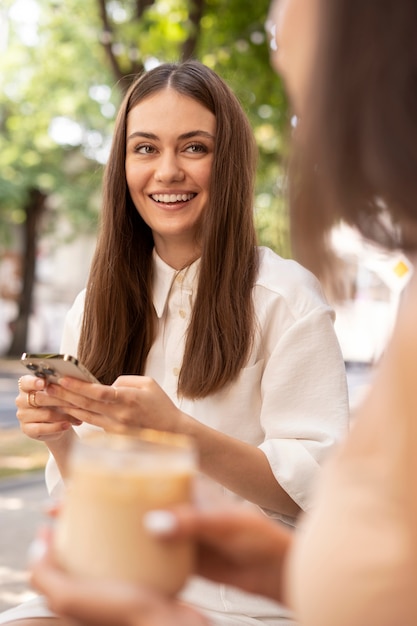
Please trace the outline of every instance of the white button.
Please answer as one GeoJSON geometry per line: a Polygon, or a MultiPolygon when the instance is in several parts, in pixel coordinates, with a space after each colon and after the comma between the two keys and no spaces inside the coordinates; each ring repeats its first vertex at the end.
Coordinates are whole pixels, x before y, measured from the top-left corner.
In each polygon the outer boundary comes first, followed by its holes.
{"type": "Polygon", "coordinates": [[[176,376],[178,376],[180,372],[180,369],[176,367],[174,368],[173,369],[173,374],[176,376]]]}
{"type": "Polygon", "coordinates": [[[178,274],[176,278],[176,282],[180,284],[182,284],[184,279],[184,276],[182,274],[178,274]]]}
{"type": "Polygon", "coordinates": [[[179,314],[181,318],[185,318],[186,316],[186,312],[184,310],[180,309],[179,314]]]}

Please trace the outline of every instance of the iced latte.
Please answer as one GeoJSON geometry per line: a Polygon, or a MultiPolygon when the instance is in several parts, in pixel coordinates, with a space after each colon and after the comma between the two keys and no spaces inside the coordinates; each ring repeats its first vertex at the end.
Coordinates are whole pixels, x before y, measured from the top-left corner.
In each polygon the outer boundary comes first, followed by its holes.
{"type": "Polygon", "coordinates": [[[55,549],[58,560],[64,568],[73,573],[90,577],[116,579],[144,584],[173,595],[183,586],[193,567],[193,547],[190,541],[162,541],[148,533],[142,523],[143,514],[148,511],[190,501],[195,463],[195,454],[189,441],[181,436],[146,431],[140,436],[101,435],[85,441],[81,440],[75,444],[70,463],[68,488],[58,520],[55,536],[55,549]]]}

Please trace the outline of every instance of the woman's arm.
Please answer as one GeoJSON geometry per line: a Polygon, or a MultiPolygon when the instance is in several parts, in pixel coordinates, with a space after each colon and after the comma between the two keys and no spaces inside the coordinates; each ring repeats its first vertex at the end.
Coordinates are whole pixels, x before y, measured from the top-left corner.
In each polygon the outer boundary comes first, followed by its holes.
{"type": "Polygon", "coordinates": [[[60,385],[49,385],[47,392],[57,402],[70,403],[74,406],[66,409],[70,415],[90,424],[103,427],[106,431],[122,432],[132,427],[151,428],[186,434],[193,438],[196,444],[202,471],[242,497],[264,507],[292,516],[298,514],[299,508],[279,485],[274,477],[265,454],[259,449],[204,425],[178,409],[157,383],[152,378],[136,376],[124,376],[117,379],[113,386],[98,385],[67,378],[61,379],[60,385]]]}

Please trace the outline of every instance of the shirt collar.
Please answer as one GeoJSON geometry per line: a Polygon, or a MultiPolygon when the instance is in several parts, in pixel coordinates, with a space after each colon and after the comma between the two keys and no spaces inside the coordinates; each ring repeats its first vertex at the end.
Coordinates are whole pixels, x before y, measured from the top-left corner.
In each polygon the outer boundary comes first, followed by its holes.
{"type": "Polygon", "coordinates": [[[183,275],[183,280],[182,287],[191,290],[196,283],[200,261],[200,259],[198,259],[188,267],[180,271],[173,268],[163,261],[154,248],[152,253],[153,261],[153,303],[157,316],[161,319],[174,282],[179,275],[183,275]]]}

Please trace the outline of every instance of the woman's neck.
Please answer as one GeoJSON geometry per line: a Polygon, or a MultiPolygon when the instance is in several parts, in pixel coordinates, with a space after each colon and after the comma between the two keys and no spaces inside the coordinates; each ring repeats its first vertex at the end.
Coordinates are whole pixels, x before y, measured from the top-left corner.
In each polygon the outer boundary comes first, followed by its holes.
{"type": "Polygon", "coordinates": [[[155,243],[155,250],[159,257],[168,265],[174,269],[181,270],[189,266],[201,256],[201,250],[199,246],[195,245],[186,247],[181,244],[177,246],[170,245],[169,247],[155,243]]]}

